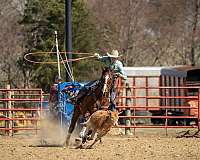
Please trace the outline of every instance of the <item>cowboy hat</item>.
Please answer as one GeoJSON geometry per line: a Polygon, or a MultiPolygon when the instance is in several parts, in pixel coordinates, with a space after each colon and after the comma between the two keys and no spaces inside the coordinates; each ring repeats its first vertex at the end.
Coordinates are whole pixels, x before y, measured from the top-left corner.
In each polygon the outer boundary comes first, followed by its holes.
{"type": "Polygon", "coordinates": [[[116,50],[111,50],[113,51],[109,54],[108,52],[107,55],[107,56],[112,58],[116,58],[120,57],[119,54],[120,53],[116,50]]]}

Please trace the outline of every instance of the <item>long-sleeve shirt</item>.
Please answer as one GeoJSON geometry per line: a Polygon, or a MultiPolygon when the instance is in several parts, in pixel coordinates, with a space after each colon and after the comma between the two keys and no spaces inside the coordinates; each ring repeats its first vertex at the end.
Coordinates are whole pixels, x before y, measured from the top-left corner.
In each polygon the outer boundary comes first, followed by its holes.
{"type": "Polygon", "coordinates": [[[122,79],[127,80],[127,76],[124,71],[122,62],[118,60],[117,60],[113,62],[112,62],[110,57],[108,56],[98,56],[97,59],[102,62],[112,70],[114,70],[116,74],[117,72],[122,79]]]}

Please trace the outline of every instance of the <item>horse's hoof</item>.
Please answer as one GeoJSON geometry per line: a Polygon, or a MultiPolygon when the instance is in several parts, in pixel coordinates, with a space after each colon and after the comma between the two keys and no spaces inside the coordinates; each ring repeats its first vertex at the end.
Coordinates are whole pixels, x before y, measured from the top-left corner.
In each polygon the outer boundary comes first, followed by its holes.
{"type": "Polygon", "coordinates": [[[65,142],[62,146],[64,147],[62,148],[66,148],[69,147],[69,142],[65,142]]]}
{"type": "Polygon", "coordinates": [[[81,144],[79,145],[78,145],[74,148],[77,149],[83,149],[83,145],[81,144]]]}
{"type": "Polygon", "coordinates": [[[62,145],[63,149],[66,149],[68,146],[65,145],[67,144],[64,144],[62,145]]]}

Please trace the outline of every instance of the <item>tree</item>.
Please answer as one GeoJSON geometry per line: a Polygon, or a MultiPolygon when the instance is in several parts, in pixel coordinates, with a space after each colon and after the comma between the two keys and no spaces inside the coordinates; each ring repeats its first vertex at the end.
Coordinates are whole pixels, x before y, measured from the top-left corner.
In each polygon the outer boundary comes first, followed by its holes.
{"type": "Polygon", "coordinates": [[[125,65],[138,65],[138,63],[142,62],[145,54],[141,54],[146,50],[145,45],[142,49],[141,47],[144,40],[144,28],[145,16],[144,12],[147,5],[146,1],[136,0],[129,0],[125,1],[117,0],[111,0],[107,1],[103,0],[95,1],[89,0],[88,4],[93,12],[93,13],[96,18],[99,31],[101,34],[99,45],[100,50],[104,52],[106,51],[110,51],[113,49],[117,49],[120,51],[124,58],[125,65]]]}
{"type": "MultiPolygon", "coordinates": [[[[83,1],[73,1],[73,34],[72,32],[73,38],[73,49],[80,52],[85,52],[94,53],[98,50],[99,32],[97,32],[95,23],[94,19],[88,9],[85,2],[83,1]]],[[[101,66],[101,64],[93,59],[89,59],[91,60],[78,61],[78,63],[76,62],[73,64],[74,74],[77,81],[88,81],[93,80],[99,78],[101,66]]]]}
{"type": "Polygon", "coordinates": [[[125,59],[125,64],[131,66],[142,66],[146,65],[155,66],[167,66],[184,64],[185,65],[195,65],[199,64],[199,0],[128,0],[124,1],[116,0],[88,0],[88,4],[98,22],[98,28],[101,33],[101,38],[100,45],[102,50],[106,48],[110,49],[117,48],[121,51],[125,59]]]}
{"type": "MultiPolygon", "coordinates": [[[[27,0],[26,6],[23,19],[21,23],[25,26],[26,34],[25,36],[27,44],[26,47],[26,53],[30,52],[43,51],[50,51],[55,44],[54,33],[55,30],[58,31],[58,35],[59,45],[60,46],[59,50],[62,51],[64,47],[64,0],[42,0],[44,1],[36,0],[27,0]]],[[[95,50],[96,38],[95,30],[92,23],[91,24],[89,13],[82,0],[74,0],[72,4],[73,8],[73,45],[74,49],[83,52],[91,52],[95,50]]],[[[57,67],[54,65],[34,65],[31,67],[27,67],[28,73],[31,73],[31,80],[33,84],[35,82],[35,87],[42,87],[46,92],[49,88],[49,84],[52,83],[53,76],[54,78],[57,73],[57,67]]],[[[85,68],[90,68],[91,64],[89,62],[87,63],[82,62],[79,64],[74,64],[74,72],[78,79],[80,79],[82,69],[84,71],[83,73],[85,76],[85,68]],[[84,63],[84,68],[80,67],[84,63]],[[76,70],[77,67],[80,70],[76,70]]],[[[44,56],[39,58],[41,62],[53,57],[49,56],[44,56]]],[[[62,67],[62,76],[65,72],[64,67],[62,67]]],[[[91,73],[90,70],[86,72],[91,73]]],[[[55,51],[55,47],[54,49],[51,51],[55,51]]],[[[37,61],[38,58],[35,57],[37,61]]]]}
{"type": "Polygon", "coordinates": [[[189,31],[188,29],[189,34],[191,38],[189,40],[189,49],[190,47],[189,56],[189,62],[191,66],[195,66],[198,62],[200,57],[199,48],[198,46],[200,41],[199,37],[200,35],[199,29],[199,25],[200,19],[199,20],[200,10],[200,0],[194,0],[190,1],[186,1],[188,6],[188,10],[186,10],[186,17],[185,21],[190,29],[189,31]]]}
{"type": "Polygon", "coordinates": [[[0,31],[1,29],[0,36],[0,50],[1,54],[0,65],[0,71],[1,79],[0,77],[1,84],[4,87],[5,84],[10,84],[12,88],[13,87],[18,87],[22,85],[20,82],[21,82],[21,77],[19,76],[20,72],[16,66],[16,63],[18,58],[21,54],[23,50],[23,42],[22,44],[23,35],[21,34],[22,30],[22,29],[18,23],[21,17],[21,15],[23,8],[24,1],[17,1],[17,2],[10,0],[3,0],[1,1],[0,12],[0,31]]]}

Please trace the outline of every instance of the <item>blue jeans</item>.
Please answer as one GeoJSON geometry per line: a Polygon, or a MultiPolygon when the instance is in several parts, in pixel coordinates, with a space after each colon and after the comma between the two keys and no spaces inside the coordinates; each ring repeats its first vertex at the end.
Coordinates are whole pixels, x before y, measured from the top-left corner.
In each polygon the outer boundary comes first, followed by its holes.
{"type": "Polygon", "coordinates": [[[108,110],[115,111],[116,111],[116,105],[115,101],[116,97],[115,84],[115,78],[112,83],[112,85],[110,93],[110,104],[108,108],[108,110]]]}

